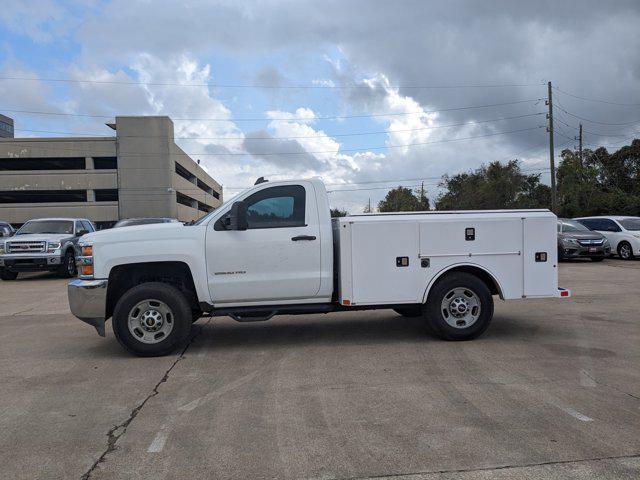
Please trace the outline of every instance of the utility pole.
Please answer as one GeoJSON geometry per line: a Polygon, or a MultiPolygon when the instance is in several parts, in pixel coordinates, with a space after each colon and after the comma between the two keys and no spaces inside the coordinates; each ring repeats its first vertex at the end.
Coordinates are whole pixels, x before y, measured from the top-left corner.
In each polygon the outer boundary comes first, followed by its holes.
{"type": "Polygon", "coordinates": [[[581,168],[583,165],[583,130],[581,122],[579,125],[579,157],[581,168]]]}
{"type": "Polygon", "coordinates": [[[556,213],[556,180],[555,171],[554,148],[554,138],[553,115],[552,90],[552,84],[550,80],[548,83],[548,98],[546,103],[548,106],[548,115],[547,113],[548,125],[547,130],[549,133],[549,148],[551,183],[551,208],[552,212],[556,213]]]}

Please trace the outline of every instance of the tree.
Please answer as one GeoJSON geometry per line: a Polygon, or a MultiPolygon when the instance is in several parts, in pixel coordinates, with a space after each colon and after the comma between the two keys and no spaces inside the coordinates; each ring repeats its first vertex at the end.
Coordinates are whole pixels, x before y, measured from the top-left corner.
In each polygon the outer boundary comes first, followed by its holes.
{"type": "Polygon", "coordinates": [[[640,216],[640,139],[635,139],[631,143],[610,154],[605,147],[600,147],[595,150],[584,150],[582,162],[577,153],[567,149],[562,152],[557,174],[559,201],[559,214],[568,217],[573,216],[611,214],[640,216]]]}
{"type": "Polygon", "coordinates": [[[452,176],[444,175],[439,186],[446,191],[437,199],[436,208],[440,210],[446,210],[459,209],[463,210],[482,209],[536,208],[544,207],[548,208],[550,201],[550,189],[546,185],[540,184],[540,174],[523,174],[517,160],[513,160],[504,165],[499,162],[493,162],[487,165],[483,165],[475,171],[452,176]]]}
{"type": "Polygon", "coordinates": [[[384,199],[379,202],[378,207],[378,211],[383,212],[412,211],[424,211],[429,210],[429,201],[424,192],[417,194],[413,192],[410,188],[399,186],[389,191],[384,199]]]}
{"type": "Polygon", "coordinates": [[[339,217],[344,217],[348,215],[348,212],[344,210],[339,210],[341,209],[333,208],[335,209],[330,209],[330,213],[332,218],[339,217]]]}

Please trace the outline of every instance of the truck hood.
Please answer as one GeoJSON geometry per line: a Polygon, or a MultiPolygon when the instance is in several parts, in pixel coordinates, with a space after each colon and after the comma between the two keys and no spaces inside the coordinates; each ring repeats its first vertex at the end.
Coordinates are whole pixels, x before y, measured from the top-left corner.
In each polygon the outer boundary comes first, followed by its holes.
{"type": "Polygon", "coordinates": [[[178,238],[182,232],[186,229],[195,227],[187,227],[180,223],[165,223],[122,227],[94,232],[87,234],[82,237],[82,242],[102,243],[126,241],[147,240],[152,240],[169,237],[170,238],[178,238]]]}
{"type": "Polygon", "coordinates": [[[21,234],[19,235],[15,235],[11,237],[7,237],[5,240],[8,242],[29,241],[40,241],[57,242],[61,242],[65,240],[70,240],[74,238],[74,236],[69,234],[21,234]]]}

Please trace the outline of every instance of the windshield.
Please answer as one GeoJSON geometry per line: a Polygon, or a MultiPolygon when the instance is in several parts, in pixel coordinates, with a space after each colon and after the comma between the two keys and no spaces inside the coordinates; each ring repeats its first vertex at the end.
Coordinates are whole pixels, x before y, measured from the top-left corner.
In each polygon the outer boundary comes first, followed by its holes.
{"type": "Polygon", "coordinates": [[[23,225],[16,233],[16,235],[29,234],[73,234],[73,221],[55,220],[45,220],[43,221],[30,221],[23,225]]]}
{"type": "Polygon", "coordinates": [[[640,218],[633,218],[629,219],[623,219],[618,222],[627,230],[634,231],[640,231],[640,218]]]}
{"type": "Polygon", "coordinates": [[[575,221],[569,220],[563,220],[558,224],[561,225],[561,232],[583,231],[589,231],[589,229],[583,225],[575,221]]]}

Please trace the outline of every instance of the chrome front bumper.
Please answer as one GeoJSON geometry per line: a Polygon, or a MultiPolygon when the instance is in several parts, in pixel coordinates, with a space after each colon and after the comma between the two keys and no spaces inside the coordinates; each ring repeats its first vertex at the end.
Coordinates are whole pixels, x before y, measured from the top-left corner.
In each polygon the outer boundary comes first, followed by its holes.
{"type": "Polygon", "coordinates": [[[14,271],[39,271],[55,269],[59,267],[63,263],[64,255],[59,252],[55,253],[49,253],[45,252],[39,253],[6,253],[0,256],[0,266],[14,271]]]}
{"type": "Polygon", "coordinates": [[[95,327],[99,335],[105,337],[106,306],[107,288],[108,280],[88,280],[76,279],[68,283],[68,298],[70,307],[72,314],[81,320],[95,327]]]}

